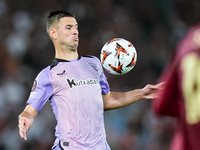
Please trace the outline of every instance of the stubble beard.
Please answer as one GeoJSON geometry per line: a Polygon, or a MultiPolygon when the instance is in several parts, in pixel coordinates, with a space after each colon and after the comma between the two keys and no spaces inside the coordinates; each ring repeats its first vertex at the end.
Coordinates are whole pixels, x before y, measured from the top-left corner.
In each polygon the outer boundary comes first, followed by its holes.
{"type": "Polygon", "coordinates": [[[78,43],[72,43],[74,44],[70,45],[69,49],[71,49],[69,50],[74,52],[77,51],[78,45],[78,43]]]}

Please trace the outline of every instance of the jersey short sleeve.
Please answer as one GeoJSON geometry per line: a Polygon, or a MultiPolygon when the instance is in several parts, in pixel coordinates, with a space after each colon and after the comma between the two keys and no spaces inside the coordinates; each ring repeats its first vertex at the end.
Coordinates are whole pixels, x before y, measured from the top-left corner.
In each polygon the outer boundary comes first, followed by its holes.
{"type": "Polygon", "coordinates": [[[107,79],[104,73],[101,63],[99,59],[95,57],[97,59],[98,63],[98,67],[100,71],[100,75],[101,73],[100,78],[100,84],[102,92],[102,94],[108,94],[106,93],[110,92],[110,89],[109,85],[107,81],[107,79]]]}
{"type": "Polygon", "coordinates": [[[100,83],[101,88],[102,92],[102,94],[106,94],[110,91],[109,84],[108,84],[106,76],[105,77],[104,73],[102,73],[100,83]]]}
{"type": "Polygon", "coordinates": [[[27,106],[29,104],[35,108],[38,112],[40,112],[42,108],[47,101],[51,97],[53,93],[53,89],[52,85],[50,81],[50,67],[46,67],[48,68],[43,69],[38,75],[35,80],[29,98],[27,102],[27,106]]]}

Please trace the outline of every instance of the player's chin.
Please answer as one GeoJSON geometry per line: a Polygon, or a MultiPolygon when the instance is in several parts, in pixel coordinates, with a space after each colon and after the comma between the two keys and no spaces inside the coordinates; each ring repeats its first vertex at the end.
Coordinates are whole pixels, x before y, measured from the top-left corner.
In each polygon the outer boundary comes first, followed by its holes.
{"type": "Polygon", "coordinates": [[[78,42],[74,42],[73,45],[74,48],[77,48],[79,44],[78,42]]]}
{"type": "Polygon", "coordinates": [[[79,44],[72,44],[70,47],[71,50],[73,51],[77,51],[78,45],[79,44]]]}

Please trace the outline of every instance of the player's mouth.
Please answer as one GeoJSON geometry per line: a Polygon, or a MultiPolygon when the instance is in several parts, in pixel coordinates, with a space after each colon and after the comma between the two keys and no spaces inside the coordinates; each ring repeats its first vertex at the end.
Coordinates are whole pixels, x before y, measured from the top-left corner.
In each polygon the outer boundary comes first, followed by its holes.
{"type": "Polygon", "coordinates": [[[73,37],[74,42],[75,41],[79,41],[79,38],[77,37],[73,37]]]}

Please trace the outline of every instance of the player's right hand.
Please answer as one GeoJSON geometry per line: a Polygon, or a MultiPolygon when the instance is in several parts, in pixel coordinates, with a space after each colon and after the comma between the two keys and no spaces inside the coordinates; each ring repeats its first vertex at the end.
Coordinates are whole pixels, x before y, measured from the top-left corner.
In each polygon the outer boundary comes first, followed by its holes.
{"type": "Polygon", "coordinates": [[[26,131],[28,130],[30,123],[29,124],[29,119],[25,117],[20,117],[18,126],[19,128],[19,133],[22,139],[23,137],[25,141],[26,139],[27,141],[26,131]]]}

